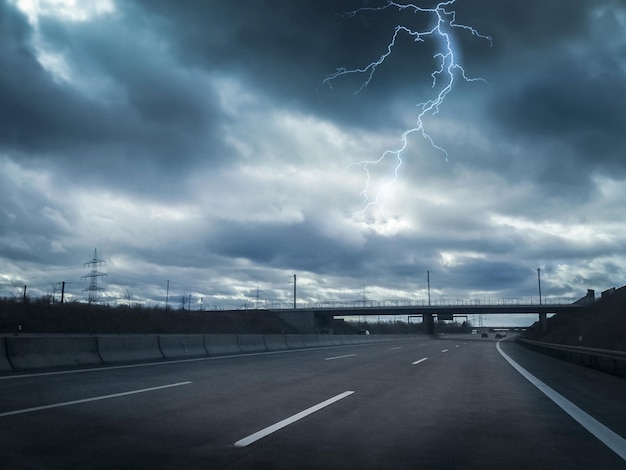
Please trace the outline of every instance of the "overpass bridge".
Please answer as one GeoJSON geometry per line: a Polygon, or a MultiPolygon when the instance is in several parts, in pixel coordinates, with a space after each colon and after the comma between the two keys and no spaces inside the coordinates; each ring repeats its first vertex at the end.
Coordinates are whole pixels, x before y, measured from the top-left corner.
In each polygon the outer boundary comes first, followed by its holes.
{"type": "Polygon", "coordinates": [[[331,306],[313,306],[297,308],[273,309],[267,309],[277,314],[285,321],[304,332],[319,332],[323,330],[332,330],[333,321],[334,317],[400,315],[415,316],[421,316],[426,329],[429,334],[434,334],[434,324],[435,314],[438,318],[451,319],[456,315],[527,314],[537,314],[540,323],[545,330],[547,326],[547,314],[572,314],[588,306],[593,301],[589,295],[573,303],[523,303],[508,301],[497,301],[487,302],[471,300],[434,305],[422,304],[387,305],[374,302],[362,302],[362,305],[354,305],[350,306],[344,303],[331,306]]]}

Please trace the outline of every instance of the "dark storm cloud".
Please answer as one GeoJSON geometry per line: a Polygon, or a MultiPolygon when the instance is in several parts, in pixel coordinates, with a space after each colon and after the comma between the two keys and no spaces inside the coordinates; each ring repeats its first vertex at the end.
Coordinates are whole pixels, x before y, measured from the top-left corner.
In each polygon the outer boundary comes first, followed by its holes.
{"type": "Polygon", "coordinates": [[[33,45],[34,32],[23,16],[3,2],[2,20],[4,27],[0,28],[0,60],[4,64],[0,82],[0,148],[26,158],[50,157],[65,168],[65,173],[74,174],[86,180],[101,178],[110,184],[135,182],[137,189],[150,189],[140,183],[140,177],[145,182],[154,181],[153,173],[167,169],[173,176],[185,170],[200,157],[219,163],[224,148],[219,138],[219,126],[213,91],[208,85],[198,98],[198,84],[192,74],[178,74],[161,61],[159,55],[133,42],[127,27],[116,32],[106,25],[62,25],[52,20],[42,21],[41,29],[49,46],[64,50],[72,64],[80,64],[77,70],[85,84],[82,92],[64,82],[55,79],[37,62],[33,45]],[[91,87],[97,87],[99,81],[106,81],[113,90],[110,97],[90,96],[91,87]]]}
{"type": "Polygon", "coordinates": [[[463,49],[467,49],[476,58],[483,56],[489,59],[499,56],[505,57],[513,52],[519,53],[524,49],[539,50],[540,46],[566,42],[572,38],[585,34],[589,23],[590,12],[596,7],[595,2],[584,0],[573,0],[566,2],[562,0],[549,0],[520,2],[513,0],[482,0],[478,3],[469,1],[457,1],[453,7],[457,12],[457,23],[471,25],[479,31],[493,38],[493,51],[475,47],[481,44],[471,41],[462,41],[463,49]]]}
{"type": "Polygon", "coordinates": [[[314,221],[307,221],[291,225],[268,223],[261,224],[239,223],[222,220],[210,235],[208,246],[211,250],[232,258],[243,258],[253,262],[278,268],[303,270],[322,274],[335,272],[356,273],[361,269],[366,253],[359,249],[326,237],[319,230],[319,224],[314,221]]]}
{"type": "MultiPolygon", "coordinates": [[[[33,34],[24,18],[9,6],[4,6],[7,28],[3,28],[2,59],[11,73],[3,74],[1,88],[4,113],[0,114],[4,147],[47,153],[72,162],[77,174],[92,170],[125,179],[129,177],[128,161],[139,167],[131,175],[151,174],[154,166],[178,172],[200,157],[218,163],[228,151],[220,137],[221,116],[216,107],[216,95],[209,85],[201,91],[191,77],[175,73],[175,66],[152,51],[149,55],[129,31],[137,32],[144,42],[163,40],[165,56],[172,48],[185,64],[218,74],[235,74],[248,85],[293,106],[357,126],[386,126],[398,119],[390,108],[400,98],[407,103],[418,102],[423,87],[430,87],[430,74],[416,73],[432,63],[432,45],[416,48],[409,37],[400,41],[389,60],[362,95],[351,95],[366,77],[356,76],[336,81],[334,92],[320,82],[337,67],[360,67],[380,56],[395,26],[413,16],[390,9],[380,12],[365,11],[351,18],[339,14],[367,5],[361,1],[282,2],[266,1],[253,2],[140,2],[137,9],[131,4],[121,4],[129,19],[124,28],[108,24],[66,25],[44,20],[41,27],[49,43],[69,52],[71,59],[91,74],[101,74],[119,87],[125,98],[118,102],[103,103],[87,99],[68,87],[54,82],[35,60],[29,42],[33,34]],[[158,33],[144,33],[158,27],[158,33]]],[[[462,30],[457,31],[463,48],[469,47],[468,58],[485,56],[496,62],[501,55],[514,53],[522,46],[539,48],[585,31],[589,2],[580,2],[565,9],[559,1],[519,4],[515,2],[491,2],[474,9],[462,1],[455,4],[458,22],[476,25],[481,32],[495,37],[494,47],[462,30]]],[[[522,95],[520,102],[530,108],[518,110],[515,102],[494,105],[508,113],[513,126],[559,119],[558,109],[552,108],[545,114],[533,107],[533,96],[540,102],[542,90],[551,91],[542,81],[522,95]]]]}
{"type": "Polygon", "coordinates": [[[568,159],[578,167],[579,171],[589,166],[602,166],[609,170],[623,172],[626,168],[621,152],[626,143],[626,137],[622,131],[626,126],[626,85],[623,78],[611,73],[598,74],[589,64],[577,63],[556,64],[542,76],[523,86],[517,94],[503,96],[494,107],[495,114],[508,129],[511,134],[526,139],[545,141],[563,140],[570,145],[568,159]]]}
{"type": "MultiPolygon", "coordinates": [[[[333,82],[333,89],[320,85],[323,78],[337,67],[359,68],[376,59],[383,53],[395,26],[399,24],[424,26],[425,16],[389,9],[382,11],[364,11],[352,17],[340,15],[363,6],[382,6],[385,2],[344,1],[340,2],[312,1],[285,4],[281,2],[260,1],[256,2],[142,2],[143,8],[162,22],[173,40],[183,61],[213,69],[233,71],[251,87],[259,89],[275,98],[342,124],[379,130],[389,126],[400,129],[407,124],[397,112],[397,102],[406,105],[418,103],[430,93],[431,77],[424,69],[433,69],[433,44],[428,41],[417,48],[412,39],[401,35],[393,54],[377,72],[369,86],[357,95],[353,95],[367,77],[362,75],[343,77],[333,82]]],[[[456,31],[463,61],[470,76],[486,76],[495,98],[489,110],[512,142],[536,146],[526,158],[529,169],[521,174],[549,181],[560,188],[569,188],[571,196],[587,197],[588,173],[578,165],[602,163],[606,168],[623,170],[617,150],[623,143],[621,133],[614,130],[624,126],[625,105],[614,97],[625,96],[622,75],[592,76],[591,70],[602,70],[610,59],[612,51],[596,51],[591,45],[582,57],[567,56],[567,45],[585,37],[591,29],[597,5],[592,2],[551,0],[544,2],[481,2],[479,7],[469,2],[456,2],[457,22],[474,26],[480,33],[493,37],[493,45],[461,29],[456,31]],[[507,72],[528,75],[516,90],[506,89],[507,72]],[[500,70],[501,61],[514,64],[513,70],[500,70]]],[[[521,176],[518,164],[509,168],[512,178],[521,176]]],[[[492,158],[485,161],[488,166],[495,165],[492,158]]]]}
{"type": "Polygon", "coordinates": [[[462,285],[466,288],[479,291],[484,290],[487,285],[489,290],[503,292],[512,291],[519,295],[534,295],[534,284],[532,294],[523,288],[531,280],[535,280],[536,272],[531,269],[525,268],[518,263],[473,259],[453,268],[441,268],[433,272],[433,284],[443,290],[454,291],[456,286],[462,285]]]}
{"type": "Polygon", "coordinates": [[[503,176],[517,182],[520,178],[537,181],[537,190],[552,197],[563,197],[563,202],[580,203],[594,195],[594,174],[603,173],[623,176],[626,168],[622,150],[626,142],[622,129],[626,128],[626,83],[623,65],[626,55],[623,40],[623,26],[618,19],[620,2],[561,2],[556,0],[545,2],[481,2],[480,10],[465,2],[457,2],[458,18],[470,18],[467,22],[480,28],[488,26],[494,31],[494,47],[483,55],[472,48],[472,60],[479,61],[483,76],[489,80],[489,91],[483,94],[483,103],[476,103],[492,118],[489,123],[492,143],[503,147],[507,153],[476,156],[472,164],[484,164],[486,168],[501,167],[503,176]],[[506,158],[510,149],[526,148],[523,158],[506,158]],[[503,158],[498,163],[493,157],[503,158]]]}
{"type": "MultiPolygon", "coordinates": [[[[434,46],[433,41],[426,41],[422,47],[416,47],[413,38],[406,34],[401,34],[393,53],[361,96],[354,94],[368,77],[364,74],[343,77],[332,83],[333,89],[321,82],[338,68],[360,68],[377,59],[385,52],[397,24],[423,27],[432,22],[432,16],[401,13],[394,8],[379,12],[365,11],[352,17],[342,15],[371,3],[358,0],[284,2],[263,0],[252,2],[187,2],[145,1],[141,3],[147,14],[157,17],[177,48],[182,61],[195,65],[235,73],[251,87],[261,89],[273,97],[340,122],[362,127],[385,126],[396,120],[393,114],[384,110],[400,96],[403,101],[420,102],[418,90],[431,87],[431,76],[421,72],[437,63],[433,58],[434,46]]],[[[382,5],[386,2],[373,2],[382,5]]]]}
{"type": "MultiPolygon", "coordinates": [[[[349,98],[367,77],[363,75],[344,78],[333,83],[343,93],[331,93],[324,87],[320,88],[321,81],[338,67],[359,68],[377,59],[383,54],[396,26],[400,24],[422,29],[432,25],[432,16],[389,8],[379,11],[365,10],[353,16],[342,15],[365,6],[384,6],[386,1],[366,2],[362,0],[285,2],[266,0],[251,2],[241,0],[228,2],[188,1],[183,2],[139,1],[149,17],[156,17],[177,46],[179,54],[183,60],[212,69],[233,71],[247,78],[250,86],[257,86],[288,99],[321,109],[335,104],[335,113],[344,106],[365,106],[362,101],[373,102],[377,106],[412,87],[431,86],[430,73],[423,73],[424,68],[433,68],[434,41],[428,38],[417,47],[409,35],[401,35],[393,54],[379,70],[364,94],[368,99],[349,98]]],[[[469,62],[485,57],[492,62],[518,52],[522,48],[538,48],[585,33],[593,3],[581,0],[569,2],[565,8],[561,0],[541,2],[521,2],[492,0],[475,5],[471,2],[456,2],[453,7],[457,12],[457,23],[472,25],[482,34],[494,38],[494,46],[462,29],[456,29],[457,40],[469,62]]]]}

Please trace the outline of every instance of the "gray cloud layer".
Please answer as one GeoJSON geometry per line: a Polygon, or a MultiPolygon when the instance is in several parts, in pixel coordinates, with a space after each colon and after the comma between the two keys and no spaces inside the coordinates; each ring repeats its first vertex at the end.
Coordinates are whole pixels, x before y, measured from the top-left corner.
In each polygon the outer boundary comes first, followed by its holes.
{"type": "MultiPolygon", "coordinates": [[[[386,193],[386,202],[358,218],[366,176],[355,162],[377,159],[386,149],[399,147],[402,131],[415,125],[419,103],[434,97],[431,74],[438,66],[432,55],[440,44],[428,38],[421,44],[402,34],[387,61],[379,68],[367,88],[355,94],[367,76],[353,75],[334,79],[332,89],[321,82],[339,67],[360,68],[383,54],[397,24],[427,27],[432,17],[391,8],[341,16],[363,6],[383,6],[385,2],[340,1],[118,2],[100,1],[72,9],[29,11],[10,1],[0,5],[0,271],[2,295],[14,295],[14,285],[29,284],[35,293],[49,292],[54,282],[74,280],[74,294],[82,298],[80,278],[95,246],[107,261],[107,300],[120,299],[127,288],[138,302],[161,303],[168,278],[179,293],[207,298],[206,305],[239,306],[250,301],[258,283],[267,301],[290,302],[289,276],[299,273],[303,303],[367,297],[424,299],[426,270],[431,271],[434,292],[441,297],[524,297],[536,295],[536,268],[542,268],[546,294],[579,297],[589,288],[602,289],[623,284],[625,249],[624,201],[626,104],[626,5],[620,1],[455,2],[456,20],[494,38],[492,43],[455,27],[456,54],[470,77],[483,77],[485,82],[456,82],[438,114],[426,116],[423,124],[436,143],[448,151],[448,159],[416,133],[409,138],[398,180],[386,193]]],[[[385,186],[393,174],[392,161],[371,169],[372,188],[385,186]]]]}

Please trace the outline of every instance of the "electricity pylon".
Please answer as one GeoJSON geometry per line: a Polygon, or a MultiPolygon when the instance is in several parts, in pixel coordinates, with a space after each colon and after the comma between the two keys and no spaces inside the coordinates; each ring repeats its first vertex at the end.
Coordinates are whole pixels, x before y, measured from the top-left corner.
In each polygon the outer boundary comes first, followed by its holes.
{"type": "Polygon", "coordinates": [[[97,249],[94,249],[94,255],[92,260],[88,262],[84,263],[84,267],[90,268],[90,273],[86,275],[82,276],[82,279],[89,279],[89,287],[82,290],[88,292],[88,302],[93,303],[97,302],[97,292],[105,289],[98,286],[97,283],[98,278],[106,276],[106,274],[98,271],[98,267],[106,264],[105,260],[97,258],[97,249]]]}

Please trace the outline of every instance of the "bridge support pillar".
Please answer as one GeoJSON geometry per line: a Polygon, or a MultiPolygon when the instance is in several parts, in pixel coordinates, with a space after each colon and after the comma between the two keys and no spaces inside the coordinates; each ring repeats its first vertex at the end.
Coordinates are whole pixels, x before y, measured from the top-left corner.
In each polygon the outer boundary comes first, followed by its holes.
{"type": "Polygon", "coordinates": [[[543,333],[547,332],[548,328],[547,318],[547,314],[545,313],[539,313],[539,322],[541,330],[543,333]]]}
{"type": "Polygon", "coordinates": [[[434,335],[435,333],[434,317],[432,313],[423,313],[425,314],[422,314],[424,329],[425,327],[425,333],[429,335],[434,335]]]}

